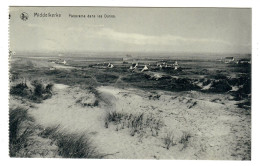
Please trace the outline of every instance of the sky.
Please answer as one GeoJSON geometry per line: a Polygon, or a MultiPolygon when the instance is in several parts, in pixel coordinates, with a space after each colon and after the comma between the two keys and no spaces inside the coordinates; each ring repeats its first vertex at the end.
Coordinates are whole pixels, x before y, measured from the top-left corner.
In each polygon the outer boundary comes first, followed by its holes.
{"type": "Polygon", "coordinates": [[[17,52],[113,52],[117,51],[122,52],[174,52],[197,53],[236,53],[238,54],[251,53],[251,9],[233,8],[122,8],[78,7],[10,7],[9,42],[11,50],[17,52]],[[56,18],[48,17],[34,17],[35,13],[42,13],[61,14],[61,17],[56,18]],[[95,15],[95,18],[72,18],[68,16],[73,15],[95,15]],[[27,13],[29,17],[25,22],[19,17],[23,11],[27,13]],[[113,15],[115,18],[104,18],[104,15],[113,15]],[[102,15],[102,18],[98,18],[97,15],[102,15]]]}

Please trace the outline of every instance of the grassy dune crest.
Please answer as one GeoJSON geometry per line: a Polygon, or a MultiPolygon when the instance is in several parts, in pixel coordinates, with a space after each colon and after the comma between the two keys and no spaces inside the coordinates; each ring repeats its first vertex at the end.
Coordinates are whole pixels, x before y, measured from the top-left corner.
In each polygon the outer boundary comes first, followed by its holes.
{"type": "MultiPolygon", "coordinates": [[[[41,126],[36,124],[35,119],[28,113],[28,109],[23,107],[18,107],[9,109],[9,153],[10,157],[51,157],[74,158],[102,158],[103,156],[97,151],[90,138],[86,134],[68,133],[60,130],[59,126],[45,128],[41,126]]],[[[40,103],[44,100],[49,98],[52,96],[52,92],[53,84],[44,84],[38,81],[34,81],[27,83],[20,83],[13,85],[10,89],[10,94],[13,96],[17,96],[21,99],[31,101],[36,103],[40,103]]]]}

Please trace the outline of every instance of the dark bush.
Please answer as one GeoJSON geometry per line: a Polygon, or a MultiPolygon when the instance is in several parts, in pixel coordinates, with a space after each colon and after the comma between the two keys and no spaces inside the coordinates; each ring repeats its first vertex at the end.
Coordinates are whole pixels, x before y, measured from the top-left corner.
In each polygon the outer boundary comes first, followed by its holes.
{"type": "Polygon", "coordinates": [[[96,75],[96,78],[98,82],[103,83],[113,83],[117,80],[115,79],[118,79],[118,76],[110,74],[102,74],[100,75],[96,75]]]}
{"type": "Polygon", "coordinates": [[[179,78],[174,80],[176,81],[172,83],[172,90],[175,91],[183,91],[196,90],[200,89],[200,87],[194,84],[193,85],[193,80],[185,78],[179,78]]]}
{"type": "Polygon", "coordinates": [[[218,81],[213,81],[211,88],[209,90],[210,92],[221,93],[227,92],[231,90],[232,88],[228,83],[226,80],[216,80],[218,81]]]}
{"type": "Polygon", "coordinates": [[[43,83],[40,82],[35,80],[36,81],[32,81],[31,85],[32,83],[33,88],[29,88],[26,83],[20,83],[16,85],[11,87],[10,90],[10,94],[13,95],[19,96],[30,100],[36,102],[41,102],[41,101],[49,98],[52,96],[52,92],[53,84],[49,84],[45,87],[43,83]]]}
{"type": "Polygon", "coordinates": [[[42,84],[38,83],[37,83],[33,85],[35,87],[34,91],[34,95],[37,97],[42,97],[42,96],[44,92],[44,86],[42,84]]]}
{"type": "Polygon", "coordinates": [[[99,101],[97,100],[96,99],[93,105],[95,107],[99,105],[99,101]]]}
{"type": "Polygon", "coordinates": [[[239,108],[242,108],[247,109],[251,107],[251,102],[252,101],[249,100],[236,104],[239,108]]]}
{"type": "Polygon", "coordinates": [[[163,75],[160,79],[159,77],[160,80],[167,79],[171,79],[173,78],[169,75],[163,75]]]}
{"type": "Polygon", "coordinates": [[[146,75],[142,73],[135,73],[128,75],[122,78],[122,80],[129,83],[142,82],[147,80],[150,78],[148,76],[144,76],[146,75]]]}
{"type": "Polygon", "coordinates": [[[51,83],[47,85],[45,89],[45,92],[48,93],[52,93],[52,90],[54,85],[51,83]]]}
{"type": "Polygon", "coordinates": [[[11,87],[10,90],[10,94],[25,97],[23,96],[28,96],[30,93],[30,91],[26,83],[20,83],[16,85],[11,87]]]}
{"type": "Polygon", "coordinates": [[[202,83],[203,86],[206,86],[210,84],[211,82],[211,80],[209,79],[205,79],[202,83]]]}
{"type": "Polygon", "coordinates": [[[238,86],[246,84],[251,84],[251,80],[250,75],[240,75],[239,77],[235,78],[228,79],[228,82],[229,84],[234,86],[238,86]]]}
{"type": "Polygon", "coordinates": [[[151,79],[149,75],[141,73],[134,73],[132,74],[127,76],[121,79],[124,81],[130,83],[135,86],[142,88],[149,89],[158,90],[177,91],[181,91],[196,90],[200,89],[197,85],[193,84],[194,80],[186,78],[173,78],[170,76],[164,76],[160,79],[156,80],[157,79],[151,79]]]}
{"type": "Polygon", "coordinates": [[[250,75],[243,75],[238,78],[236,78],[236,84],[234,85],[239,86],[239,89],[236,91],[230,94],[234,96],[234,100],[238,101],[242,100],[247,99],[250,97],[251,91],[251,80],[250,75]]]}
{"type": "Polygon", "coordinates": [[[217,74],[212,77],[217,80],[223,79],[227,79],[227,76],[226,76],[222,74],[217,74]]]}
{"type": "Polygon", "coordinates": [[[251,84],[249,82],[245,83],[242,87],[243,88],[241,88],[236,92],[243,94],[251,94],[251,84]]]}

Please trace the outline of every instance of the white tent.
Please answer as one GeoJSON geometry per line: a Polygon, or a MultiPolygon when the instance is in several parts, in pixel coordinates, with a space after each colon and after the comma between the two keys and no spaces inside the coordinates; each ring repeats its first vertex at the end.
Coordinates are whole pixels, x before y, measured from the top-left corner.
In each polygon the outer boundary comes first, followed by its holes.
{"type": "Polygon", "coordinates": [[[113,68],[114,66],[114,65],[109,63],[108,66],[108,68],[113,68]]]}
{"type": "Polygon", "coordinates": [[[145,65],[141,72],[149,70],[148,69],[148,67],[145,65]]]}
{"type": "Polygon", "coordinates": [[[136,66],[135,64],[134,69],[136,69],[138,65],[138,63],[136,63],[136,66]]]}

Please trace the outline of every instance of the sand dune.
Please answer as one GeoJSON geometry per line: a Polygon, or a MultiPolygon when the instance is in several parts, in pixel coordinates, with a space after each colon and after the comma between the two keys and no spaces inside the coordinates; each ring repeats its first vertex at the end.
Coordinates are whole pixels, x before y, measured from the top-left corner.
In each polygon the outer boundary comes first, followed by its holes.
{"type": "Polygon", "coordinates": [[[64,131],[73,133],[77,132],[82,133],[88,133],[101,153],[108,154],[105,158],[160,159],[237,159],[241,160],[243,155],[243,150],[248,150],[248,146],[241,144],[241,141],[250,141],[250,117],[242,114],[240,109],[235,106],[235,102],[228,100],[228,95],[209,95],[198,92],[183,92],[177,93],[160,91],[148,92],[137,89],[122,89],[111,87],[102,86],[97,88],[101,98],[99,106],[95,107],[88,106],[84,107],[76,103],[78,96],[86,96],[90,95],[89,91],[62,85],[54,85],[54,95],[40,104],[36,104],[36,108],[30,109],[30,114],[35,118],[37,123],[45,127],[55,126],[59,125],[64,131]],[[150,114],[163,119],[164,126],[160,129],[158,136],[145,135],[140,139],[140,135],[131,136],[127,128],[117,130],[114,124],[105,129],[104,122],[105,117],[108,111],[115,111],[134,114],[143,113],[148,116],[150,114]],[[176,145],[167,150],[163,142],[163,139],[169,131],[173,133],[176,145]],[[191,136],[185,148],[183,144],[179,143],[183,133],[187,133],[191,136]],[[217,98],[226,104],[210,101],[217,98]],[[159,95],[159,98],[150,97],[159,95]]]}

